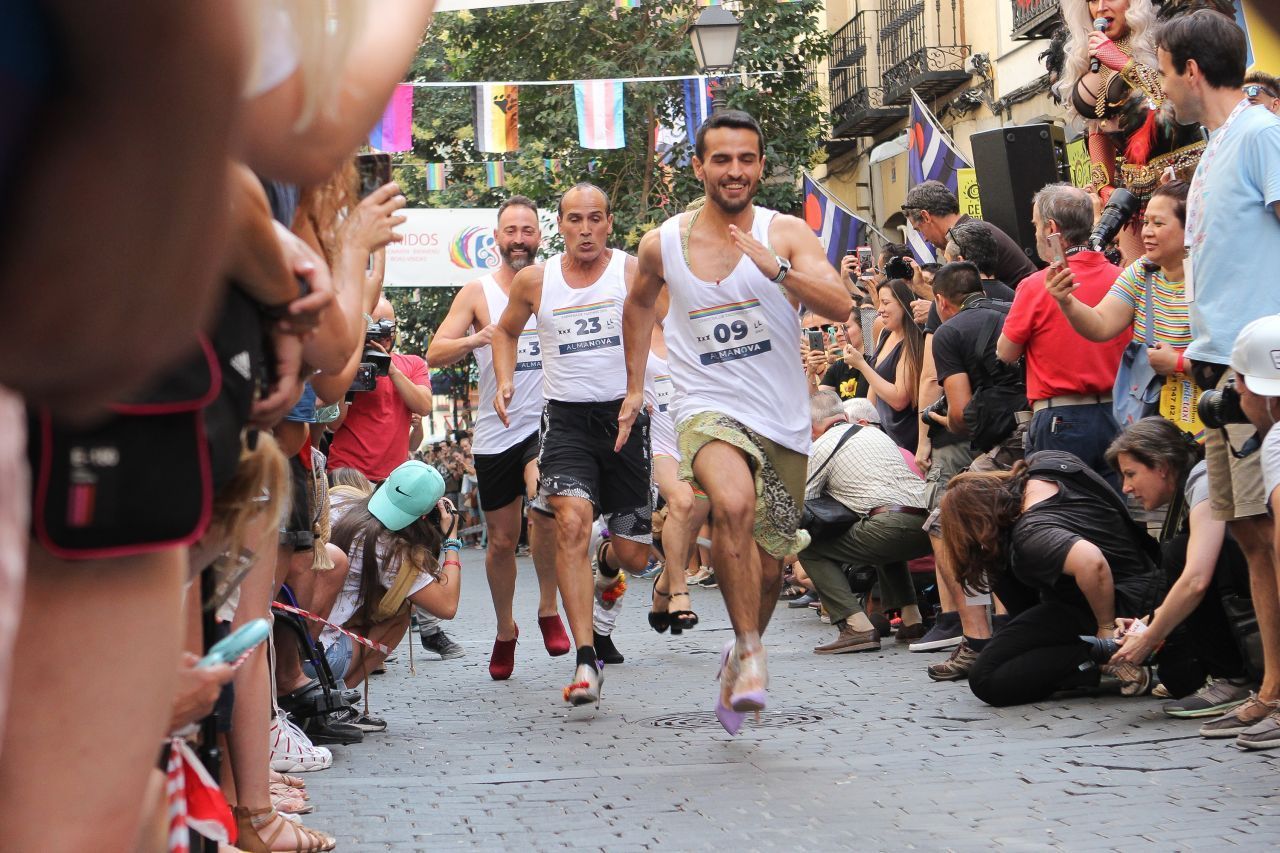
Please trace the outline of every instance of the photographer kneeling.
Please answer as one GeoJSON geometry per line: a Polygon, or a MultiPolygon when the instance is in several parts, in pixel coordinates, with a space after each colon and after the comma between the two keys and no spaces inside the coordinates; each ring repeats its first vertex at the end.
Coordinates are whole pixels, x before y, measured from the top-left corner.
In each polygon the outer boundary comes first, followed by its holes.
{"type": "Polygon", "coordinates": [[[1011,621],[986,644],[969,673],[969,685],[978,699],[998,707],[1041,701],[1060,689],[1098,686],[1103,671],[1119,679],[1124,696],[1148,693],[1154,677],[1143,667],[1116,668],[1104,662],[1110,651],[1102,641],[1113,637],[1117,616],[1134,617],[1149,612],[1161,593],[1158,545],[1130,517],[1122,501],[1103,479],[1070,453],[1041,450],[1006,472],[960,474],[952,480],[940,506],[944,546],[965,590],[994,591],[1014,615],[1011,621]]]}
{"type": "MultiPolygon", "coordinates": [[[[341,590],[327,618],[331,622],[394,649],[403,637],[410,623],[410,602],[442,620],[454,618],[460,595],[459,541],[453,537],[457,522],[454,508],[443,499],[444,482],[437,470],[415,459],[396,467],[377,490],[366,497],[350,487],[331,488],[332,523],[331,542],[346,554],[349,567],[341,590]],[[367,565],[374,565],[377,571],[364,571],[367,565]]],[[[349,688],[359,684],[386,656],[356,643],[329,626],[320,634],[334,675],[349,688]]]]}
{"type": "Polygon", "coordinates": [[[1214,519],[1210,508],[1207,469],[1195,440],[1169,421],[1157,416],[1141,419],[1124,430],[1107,451],[1106,458],[1121,475],[1124,492],[1139,501],[1145,510],[1169,506],[1162,534],[1165,568],[1170,590],[1148,623],[1117,618],[1117,641],[1121,646],[1110,662],[1142,666],[1154,655],[1161,683],[1178,700],[1164,705],[1166,715],[1183,718],[1218,716],[1243,703],[1250,696],[1240,633],[1232,625],[1253,619],[1247,563],[1235,542],[1227,536],[1225,522],[1214,519]]]}

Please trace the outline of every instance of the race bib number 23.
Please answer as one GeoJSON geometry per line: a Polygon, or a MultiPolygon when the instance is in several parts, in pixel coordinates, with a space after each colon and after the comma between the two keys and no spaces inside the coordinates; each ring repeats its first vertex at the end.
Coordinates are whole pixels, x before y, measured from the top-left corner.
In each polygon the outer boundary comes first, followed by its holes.
{"type": "Polygon", "coordinates": [[[701,363],[709,365],[750,357],[771,351],[769,331],[763,315],[763,311],[757,298],[745,301],[690,311],[689,317],[701,363]]]}
{"type": "Polygon", "coordinates": [[[602,302],[553,310],[553,322],[556,333],[556,344],[561,355],[621,345],[621,328],[618,306],[613,300],[607,300],[602,302]]]}

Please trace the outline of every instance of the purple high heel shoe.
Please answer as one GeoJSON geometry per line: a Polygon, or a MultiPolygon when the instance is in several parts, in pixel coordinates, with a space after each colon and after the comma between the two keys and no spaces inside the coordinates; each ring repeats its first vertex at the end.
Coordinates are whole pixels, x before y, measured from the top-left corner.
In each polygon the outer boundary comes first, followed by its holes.
{"type": "MultiPolygon", "coordinates": [[[[746,715],[725,706],[722,698],[724,691],[723,686],[718,690],[715,708],[715,713],[718,720],[727,733],[736,736],[742,728],[746,715]]],[[[731,640],[726,643],[722,651],[720,667],[716,677],[718,681],[723,681],[735,644],[735,640],[731,640]]]]}
{"type": "Polygon", "coordinates": [[[767,684],[768,680],[764,650],[762,646],[758,651],[754,652],[745,658],[738,657],[737,664],[739,670],[735,685],[742,680],[743,675],[756,676],[750,680],[756,681],[762,686],[753,690],[731,693],[730,704],[732,711],[740,714],[755,713],[758,721],[760,711],[767,707],[767,684]]]}

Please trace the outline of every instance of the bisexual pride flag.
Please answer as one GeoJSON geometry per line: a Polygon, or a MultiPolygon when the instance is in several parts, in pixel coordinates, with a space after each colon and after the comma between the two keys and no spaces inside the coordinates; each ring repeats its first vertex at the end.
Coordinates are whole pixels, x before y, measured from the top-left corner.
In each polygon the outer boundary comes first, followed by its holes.
{"type": "Polygon", "coordinates": [[[412,126],[413,86],[409,84],[398,84],[382,116],[369,135],[369,146],[376,150],[386,152],[399,152],[412,150],[412,126]]]}
{"type": "Polygon", "coordinates": [[[839,269],[842,256],[848,251],[864,244],[867,223],[847,209],[806,173],[803,180],[803,219],[819,238],[826,250],[828,259],[835,268],[839,269]]]}
{"type": "Polygon", "coordinates": [[[939,125],[925,104],[913,90],[908,131],[908,146],[909,188],[929,180],[937,180],[946,185],[953,193],[957,193],[958,179],[958,169],[971,167],[970,163],[958,151],[948,135],[939,125]]]}
{"type": "Polygon", "coordinates": [[[616,149],[625,147],[623,92],[623,83],[616,80],[590,80],[574,83],[576,108],[579,130],[579,143],[582,148],[593,149],[616,149]]]}

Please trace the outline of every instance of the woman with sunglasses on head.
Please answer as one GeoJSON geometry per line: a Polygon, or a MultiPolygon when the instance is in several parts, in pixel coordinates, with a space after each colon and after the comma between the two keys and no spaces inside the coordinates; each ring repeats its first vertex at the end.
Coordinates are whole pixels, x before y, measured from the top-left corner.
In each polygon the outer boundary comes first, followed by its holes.
{"type": "Polygon", "coordinates": [[[880,413],[883,430],[901,447],[915,451],[918,440],[916,399],[924,348],[924,336],[912,317],[911,305],[914,295],[906,281],[899,279],[891,279],[880,284],[877,290],[878,316],[883,328],[873,358],[869,359],[864,355],[860,336],[855,336],[846,352],[852,367],[866,379],[870,387],[868,395],[880,413]]]}

